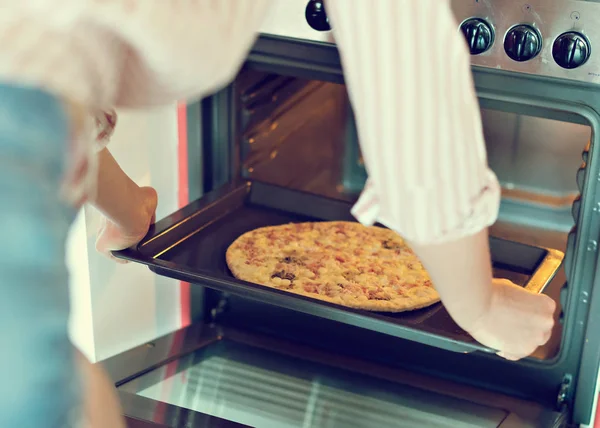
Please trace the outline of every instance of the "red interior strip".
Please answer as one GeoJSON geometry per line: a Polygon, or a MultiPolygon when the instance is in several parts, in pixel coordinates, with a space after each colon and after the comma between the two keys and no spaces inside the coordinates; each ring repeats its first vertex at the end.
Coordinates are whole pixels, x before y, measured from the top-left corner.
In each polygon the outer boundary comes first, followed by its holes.
{"type": "MultiPolygon", "coordinates": [[[[185,103],[180,103],[177,110],[178,124],[178,197],[179,209],[189,203],[188,163],[188,159],[187,118],[187,107],[185,103]]],[[[185,282],[180,282],[181,328],[190,324],[190,284],[185,282]]]]}
{"type": "Polygon", "coordinates": [[[596,411],[595,420],[593,423],[593,428],[600,428],[600,395],[598,398],[598,402],[596,411]]]}
{"type": "MultiPolygon", "coordinates": [[[[172,390],[171,386],[168,384],[162,386],[160,393],[160,398],[153,414],[155,422],[162,423],[166,423],[165,414],[166,405],[171,402],[170,398],[178,399],[180,397],[171,397],[172,390]]],[[[179,360],[174,360],[161,369],[164,374],[161,380],[167,380],[176,374],[179,362],[179,360]]],[[[184,334],[176,334],[171,345],[170,350],[171,354],[179,350],[183,342],[184,334]]],[[[181,380],[185,382],[185,378],[181,380]]]]}

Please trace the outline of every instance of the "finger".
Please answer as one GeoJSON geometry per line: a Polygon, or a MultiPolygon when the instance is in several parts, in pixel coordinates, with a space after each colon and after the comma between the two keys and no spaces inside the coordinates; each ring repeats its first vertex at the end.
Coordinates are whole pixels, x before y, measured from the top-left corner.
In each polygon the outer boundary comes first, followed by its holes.
{"type": "Polygon", "coordinates": [[[495,284],[502,285],[511,286],[521,289],[524,288],[516,284],[512,281],[508,279],[504,278],[498,278],[494,277],[493,279],[492,277],[492,283],[495,284]]]}
{"type": "Polygon", "coordinates": [[[509,361],[517,361],[527,356],[527,355],[512,354],[508,353],[501,351],[503,352],[498,352],[496,355],[509,361]]]}
{"type": "Polygon", "coordinates": [[[542,344],[534,344],[534,342],[531,342],[531,346],[519,347],[516,349],[512,349],[509,351],[503,351],[510,359],[511,361],[515,361],[530,357],[537,351],[542,344]]]}
{"type": "Polygon", "coordinates": [[[110,246],[106,245],[104,241],[99,238],[96,243],[96,250],[101,254],[108,258],[112,261],[118,264],[125,264],[129,263],[129,261],[115,257],[112,253],[110,246]]]}
{"type": "Polygon", "coordinates": [[[542,307],[550,311],[554,311],[556,308],[556,304],[555,300],[548,296],[544,294],[534,294],[534,299],[535,299],[538,306],[538,307],[542,307]]]}
{"type": "Polygon", "coordinates": [[[538,335],[536,335],[535,339],[539,339],[544,335],[550,334],[554,329],[556,321],[554,317],[554,314],[549,312],[545,314],[537,314],[529,320],[532,331],[539,331],[538,335]]]}
{"type": "Polygon", "coordinates": [[[552,331],[554,328],[554,323],[555,323],[553,314],[545,318],[542,325],[542,328],[543,326],[545,332],[552,331]]]}
{"type": "Polygon", "coordinates": [[[122,259],[114,256],[110,250],[106,250],[102,251],[99,251],[102,255],[106,257],[112,261],[118,264],[128,264],[129,262],[128,260],[122,259]]]}
{"type": "Polygon", "coordinates": [[[506,351],[506,350],[498,352],[497,355],[501,357],[510,361],[516,361],[530,356],[537,350],[538,346],[525,347],[527,348],[520,347],[506,351]]]}
{"type": "Polygon", "coordinates": [[[130,262],[127,260],[121,259],[116,257],[110,253],[106,255],[113,261],[118,264],[127,264],[130,262]]]}
{"type": "Polygon", "coordinates": [[[130,235],[125,233],[117,226],[111,222],[107,222],[102,231],[98,234],[96,242],[96,250],[102,253],[107,253],[128,248],[137,243],[146,235],[147,227],[144,232],[137,235],[130,235]]]}
{"type": "Polygon", "coordinates": [[[552,335],[552,329],[548,330],[550,331],[545,332],[542,336],[541,342],[540,345],[541,346],[545,345],[550,339],[552,335]]]}

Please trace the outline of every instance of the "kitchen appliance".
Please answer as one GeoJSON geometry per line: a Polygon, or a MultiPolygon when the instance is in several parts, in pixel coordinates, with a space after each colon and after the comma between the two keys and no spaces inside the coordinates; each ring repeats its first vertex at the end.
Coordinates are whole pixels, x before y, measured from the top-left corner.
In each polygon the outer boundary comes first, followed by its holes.
{"type": "Polygon", "coordinates": [[[515,363],[502,360],[458,328],[441,305],[407,314],[387,315],[351,310],[234,279],[225,264],[225,248],[243,232],[261,226],[303,220],[352,220],[349,210],[365,182],[354,122],[343,82],[341,66],[322,1],[275,1],[261,34],[234,83],[192,109],[188,119],[199,129],[198,139],[190,138],[190,183],[199,199],[157,223],[139,246],[117,253],[119,257],[148,265],[153,272],[193,283],[195,323],[188,327],[104,362],[119,389],[125,413],[133,423],[173,427],[220,426],[303,427],[561,427],[588,423],[591,419],[600,354],[600,334],[594,330],[600,320],[600,294],[596,291],[600,229],[600,56],[594,50],[600,46],[600,1],[531,1],[452,0],[452,7],[472,54],[474,78],[482,111],[490,165],[502,183],[503,197],[498,221],[491,229],[490,244],[495,273],[535,292],[545,292],[560,303],[553,338],[530,358],[515,363]]]}

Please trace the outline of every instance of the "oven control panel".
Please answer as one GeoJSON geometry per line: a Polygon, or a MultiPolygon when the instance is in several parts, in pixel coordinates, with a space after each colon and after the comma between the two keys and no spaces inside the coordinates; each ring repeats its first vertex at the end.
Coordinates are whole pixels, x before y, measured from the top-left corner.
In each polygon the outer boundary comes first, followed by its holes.
{"type": "MultiPolygon", "coordinates": [[[[480,66],[600,84],[600,0],[449,0],[458,24],[457,31],[462,31],[471,53],[472,64],[480,66]]],[[[322,42],[333,43],[333,36],[325,8],[326,0],[273,0],[269,13],[261,29],[264,33],[322,42]]]]}
{"type": "Polygon", "coordinates": [[[520,72],[596,83],[600,83],[600,1],[567,0],[451,0],[452,8],[471,53],[472,63],[476,65],[520,72]]]}
{"type": "Polygon", "coordinates": [[[260,29],[261,33],[327,43],[334,43],[333,34],[325,8],[326,0],[271,0],[267,15],[264,20],[260,29]]]}

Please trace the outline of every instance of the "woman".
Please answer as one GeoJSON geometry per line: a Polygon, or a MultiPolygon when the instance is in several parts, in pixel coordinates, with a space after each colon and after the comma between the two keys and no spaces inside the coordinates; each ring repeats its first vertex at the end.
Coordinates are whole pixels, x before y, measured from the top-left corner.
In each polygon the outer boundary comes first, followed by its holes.
{"type": "MultiPolygon", "coordinates": [[[[104,253],[136,243],[145,234],[157,203],[154,190],[136,186],[121,170],[105,148],[96,156],[88,139],[93,123],[87,117],[111,107],[145,107],[204,96],[227,84],[235,76],[254,39],[270,0],[177,0],[158,2],[142,0],[35,0],[19,3],[1,0],[0,34],[4,41],[0,59],[0,173],[5,174],[0,185],[0,234],[3,238],[0,261],[0,318],[3,322],[2,343],[10,344],[0,356],[0,367],[11,367],[0,389],[0,427],[120,426],[118,407],[106,378],[74,351],[67,337],[68,297],[64,251],[65,237],[78,205],[87,199],[108,217],[97,247],[104,253]]],[[[476,97],[471,79],[469,57],[446,0],[329,0],[327,5],[340,52],[369,178],[368,184],[353,212],[365,225],[378,221],[406,237],[428,270],[448,311],[457,323],[482,343],[497,349],[502,357],[519,360],[548,340],[553,323],[554,301],[544,296],[533,295],[506,281],[493,282],[486,229],[496,218],[500,191],[494,174],[488,169],[476,97]],[[427,54],[417,47],[428,46],[427,54]],[[416,32],[423,25],[428,31],[416,32]]],[[[100,113],[98,124],[111,119],[100,113]]]]}

